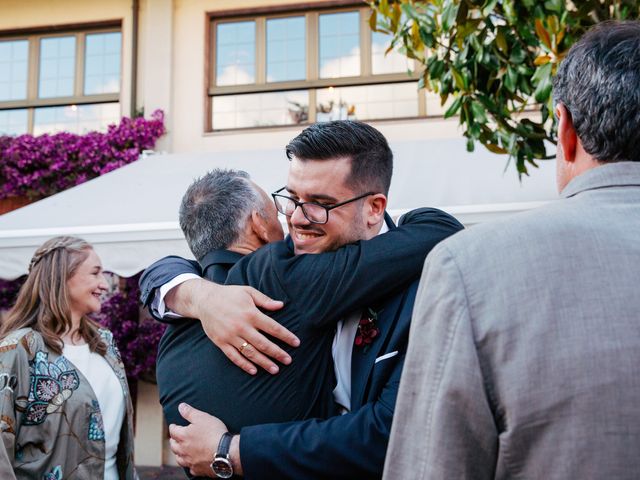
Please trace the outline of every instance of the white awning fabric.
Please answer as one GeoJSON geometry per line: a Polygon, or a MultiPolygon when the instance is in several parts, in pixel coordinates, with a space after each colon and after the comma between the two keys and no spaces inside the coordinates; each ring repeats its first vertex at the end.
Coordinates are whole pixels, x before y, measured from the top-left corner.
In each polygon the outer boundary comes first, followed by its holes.
{"type": "MultiPolygon", "coordinates": [[[[149,155],[127,166],[63,192],[4,215],[0,216],[0,278],[13,279],[26,273],[29,261],[36,248],[50,237],[61,234],[80,236],[94,245],[106,270],[122,276],[131,276],[163,256],[173,254],[191,257],[177,221],[178,206],[184,192],[193,179],[213,168],[231,168],[245,170],[269,193],[286,184],[288,162],[282,150],[254,151],[242,151],[149,155]]],[[[394,175],[389,196],[389,210],[393,217],[415,207],[436,206],[453,214],[467,225],[485,221],[532,208],[556,198],[554,162],[545,162],[520,183],[512,165],[505,169],[507,157],[494,155],[480,148],[473,154],[466,153],[463,140],[450,139],[434,141],[404,141],[391,144],[394,154],[394,175]]]]}

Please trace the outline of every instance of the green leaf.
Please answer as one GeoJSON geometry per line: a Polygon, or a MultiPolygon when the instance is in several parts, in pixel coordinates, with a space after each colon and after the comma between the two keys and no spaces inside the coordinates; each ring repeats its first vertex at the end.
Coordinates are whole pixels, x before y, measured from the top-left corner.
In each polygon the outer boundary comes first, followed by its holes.
{"type": "Polygon", "coordinates": [[[564,1],[562,0],[547,0],[544,4],[545,7],[550,10],[560,13],[562,12],[564,5],[564,1]]]}
{"type": "Polygon", "coordinates": [[[534,74],[531,79],[532,83],[535,85],[539,84],[544,79],[551,76],[552,66],[550,63],[546,63],[546,64],[539,66],[536,70],[534,74]]]}
{"type": "Polygon", "coordinates": [[[442,12],[442,27],[445,32],[451,29],[453,25],[458,12],[459,5],[453,0],[445,0],[446,5],[442,12]]]}
{"type": "Polygon", "coordinates": [[[496,44],[498,48],[503,54],[508,55],[508,46],[506,38],[503,29],[498,28],[496,36],[496,44]]]}
{"type": "Polygon", "coordinates": [[[515,69],[513,69],[510,64],[507,68],[507,73],[504,78],[503,82],[506,88],[511,92],[515,92],[516,87],[518,78],[518,75],[515,69]]]}
{"type": "Polygon", "coordinates": [[[475,143],[473,138],[468,138],[466,144],[466,148],[468,152],[473,152],[475,149],[475,143]]]}
{"type": "Polygon", "coordinates": [[[419,29],[420,38],[425,46],[428,48],[432,48],[434,46],[435,40],[434,36],[425,28],[421,26],[419,29]]]}
{"type": "Polygon", "coordinates": [[[402,3],[401,7],[402,11],[406,17],[413,20],[417,20],[422,17],[418,13],[412,3],[402,3]]]}
{"type": "Polygon", "coordinates": [[[430,63],[428,66],[428,70],[430,75],[432,79],[440,78],[445,70],[445,66],[444,62],[438,59],[435,56],[430,58],[430,63]]]}
{"type": "Polygon", "coordinates": [[[462,104],[462,96],[457,96],[450,106],[446,111],[444,115],[444,119],[449,118],[457,114],[462,104]]]}
{"type": "Polygon", "coordinates": [[[457,87],[461,90],[465,90],[465,84],[464,79],[461,73],[457,71],[454,67],[451,67],[451,72],[455,81],[457,87]]]}
{"type": "Polygon", "coordinates": [[[498,2],[498,0],[487,0],[482,8],[482,14],[483,16],[487,16],[492,13],[495,8],[495,7],[498,2]]]}
{"type": "Polygon", "coordinates": [[[475,120],[481,123],[486,123],[487,119],[486,112],[484,106],[479,102],[474,100],[471,104],[471,110],[473,114],[475,120]]]}
{"type": "Polygon", "coordinates": [[[516,65],[524,62],[526,58],[526,53],[522,48],[522,47],[517,44],[515,44],[512,50],[511,54],[509,58],[509,62],[516,65]]]}
{"type": "Polygon", "coordinates": [[[550,97],[552,89],[552,84],[550,76],[549,78],[540,83],[534,92],[534,96],[537,103],[543,103],[547,101],[550,97]]]}

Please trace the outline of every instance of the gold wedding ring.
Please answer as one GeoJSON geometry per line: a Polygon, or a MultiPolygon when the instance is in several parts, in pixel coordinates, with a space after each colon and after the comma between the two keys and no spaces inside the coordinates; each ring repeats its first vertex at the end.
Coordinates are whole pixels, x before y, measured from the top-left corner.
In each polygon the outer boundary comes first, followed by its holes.
{"type": "Polygon", "coordinates": [[[249,345],[248,342],[245,341],[238,349],[241,354],[245,348],[249,345]]]}

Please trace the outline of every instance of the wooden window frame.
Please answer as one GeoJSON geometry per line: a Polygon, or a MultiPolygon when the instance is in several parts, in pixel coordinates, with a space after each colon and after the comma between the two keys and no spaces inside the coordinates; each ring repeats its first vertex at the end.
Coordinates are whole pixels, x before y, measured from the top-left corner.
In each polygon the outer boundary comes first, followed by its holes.
{"type": "MultiPolygon", "coordinates": [[[[225,129],[214,129],[212,123],[212,108],[213,98],[217,96],[302,90],[308,91],[309,97],[308,121],[297,125],[311,124],[316,121],[316,90],[320,88],[362,86],[394,83],[417,82],[421,75],[421,70],[417,67],[410,76],[405,72],[372,75],[372,44],[369,23],[370,8],[351,1],[335,1],[302,5],[296,9],[281,7],[269,7],[258,9],[207,13],[205,60],[205,132],[229,132],[237,130],[262,130],[270,128],[290,127],[294,125],[279,125],[271,127],[249,127],[225,129]],[[319,18],[320,14],[350,12],[359,12],[361,76],[326,78],[319,78],[319,18]],[[306,53],[306,78],[302,80],[274,82],[266,83],[266,20],[290,17],[305,17],[306,53]],[[255,83],[242,85],[216,86],[216,28],[220,24],[237,22],[242,21],[256,21],[255,52],[255,83]]],[[[425,91],[421,88],[418,92],[418,116],[410,118],[426,117],[425,91]]],[[[401,120],[393,118],[380,120],[401,120]]]]}
{"type": "Polygon", "coordinates": [[[27,98],[22,100],[0,101],[0,111],[10,110],[27,109],[27,133],[32,133],[34,129],[35,108],[77,105],[112,103],[120,102],[120,97],[122,90],[122,83],[123,37],[121,37],[121,64],[120,91],[116,93],[84,95],[84,70],[86,39],[87,35],[99,33],[122,33],[122,22],[118,20],[89,24],[61,26],[57,26],[46,29],[26,29],[18,31],[8,31],[0,32],[0,41],[28,40],[28,48],[27,98]],[[72,96],[43,98],[38,98],[40,54],[40,40],[50,38],[69,37],[76,37],[74,92],[72,96]]]}

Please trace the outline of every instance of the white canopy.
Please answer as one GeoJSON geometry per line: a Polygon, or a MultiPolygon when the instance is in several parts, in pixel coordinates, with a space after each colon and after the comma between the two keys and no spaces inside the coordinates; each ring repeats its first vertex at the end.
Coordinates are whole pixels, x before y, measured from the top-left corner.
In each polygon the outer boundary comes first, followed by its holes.
{"type": "MultiPolygon", "coordinates": [[[[178,208],[182,195],[192,180],[213,168],[220,167],[246,170],[268,193],[286,184],[287,162],[283,150],[148,155],[125,167],[0,217],[0,278],[11,279],[26,273],[29,261],[36,247],[52,236],[64,234],[80,236],[94,245],[103,262],[105,269],[123,276],[131,276],[163,256],[170,254],[191,256],[177,221],[178,208]]],[[[541,203],[556,198],[554,162],[544,163],[520,184],[513,166],[506,167],[506,157],[492,154],[480,147],[473,155],[466,152],[463,139],[394,142],[391,146],[394,152],[394,175],[389,198],[389,211],[394,216],[410,209],[422,206],[437,206],[455,215],[467,225],[535,207],[541,203]]]]}

